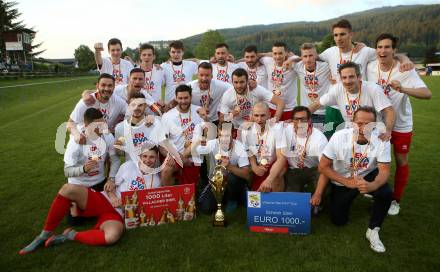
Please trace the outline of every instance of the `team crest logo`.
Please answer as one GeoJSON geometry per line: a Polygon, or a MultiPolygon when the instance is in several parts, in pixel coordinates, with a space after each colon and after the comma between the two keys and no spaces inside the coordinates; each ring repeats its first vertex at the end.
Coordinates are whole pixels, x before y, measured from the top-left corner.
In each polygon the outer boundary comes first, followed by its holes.
{"type": "Polygon", "coordinates": [[[248,192],[248,207],[251,208],[261,208],[261,193],[259,192],[248,192]]]}

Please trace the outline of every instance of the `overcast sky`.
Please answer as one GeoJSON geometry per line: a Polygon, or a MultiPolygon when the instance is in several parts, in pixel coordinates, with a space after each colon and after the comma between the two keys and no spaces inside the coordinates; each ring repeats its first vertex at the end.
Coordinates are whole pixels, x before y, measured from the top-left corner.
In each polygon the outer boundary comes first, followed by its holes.
{"type": "Polygon", "coordinates": [[[319,21],[333,18],[346,14],[383,6],[392,6],[402,4],[427,4],[440,3],[440,1],[386,0],[381,1],[371,0],[364,1],[328,0],[298,0],[294,1],[284,0],[223,0],[218,1],[198,0],[191,1],[173,0],[150,1],[146,0],[108,0],[104,1],[84,0],[69,1],[65,0],[20,0],[17,7],[22,14],[21,19],[30,27],[34,27],[38,30],[36,42],[44,41],[42,48],[47,50],[41,57],[50,58],[72,58],[74,51],[80,44],[85,44],[92,48],[94,43],[100,41],[105,43],[109,38],[116,37],[121,39],[124,47],[135,47],[141,42],[147,42],[153,40],[161,40],[178,39],[204,32],[209,29],[229,28],[257,24],[266,24],[301,21],[319,21]]]}

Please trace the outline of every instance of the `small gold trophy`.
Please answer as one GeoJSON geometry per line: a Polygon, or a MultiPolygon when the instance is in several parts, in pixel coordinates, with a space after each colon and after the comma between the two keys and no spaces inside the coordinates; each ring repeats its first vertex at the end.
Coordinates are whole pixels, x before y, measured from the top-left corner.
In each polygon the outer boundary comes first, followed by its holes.
{"type": "Polygon", "coordinates": [[[218,156],[216,156],[217,165],[215,166],[213,176],[209,181],[211,186],[211,190],[215,197],[217,204],[217,210],[214,216],[213,226],[226,227],[225,216],[222,210],[222,201],[225,190],[226,184],[225,174],[226,168],[220,165],[221,160],[217,159],[218,156]]]}

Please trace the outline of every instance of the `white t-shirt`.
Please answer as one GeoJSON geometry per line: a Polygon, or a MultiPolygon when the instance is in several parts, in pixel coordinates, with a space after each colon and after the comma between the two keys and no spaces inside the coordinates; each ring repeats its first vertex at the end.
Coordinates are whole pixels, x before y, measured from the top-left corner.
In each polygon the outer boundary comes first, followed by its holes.
{"type": "Polygon", "coordinates": [[[162,125],[164,129],[165,133],[174,144],[178,152],[182,153],[184,149],[185,139],[191,141],[202,134],[201,132],[202,130],[201,123],[204,122],[200,117],[197,112],[200,107],[195,105],[191,105],[190,111],[186,113],[180,113],[176,107],[165,113],[162,117],[162,125]]]}
{"type": "Polygon", "coordinates": [[[240,114],[232,119],[232,122],[235,128],[239,128],[239,127],[244,121],[248,121],[250,118],[253,105],[260,101],[268,103],[272,100],[273,94],[265,88],[258,86],[252,90],[247,91],[246,95],[238,95],[235,90],[233,86],[224,93],[219,107],[218,111],[225,115],[229,115],[234,109],[238,104],[240,107],[240,114]]]}
{"type": "Polygon", "coordinates": [[[257,64],[257,67],[252,69],[245,63],[247,62],[239,62],[238,65],[239,67],[245,69],[247,72],[250,80],[254,80],[258,83],[256,84],[259,85],[267,89],[268,89],[268,77],[266,69],[264,65],[261,65],[257,64]]]}
{"type": "MultiPolygon", "coordinates": [[[[295,70],[298,75],[300,82],[300,97],[301,101],[300,105],[308,107],[314,100],[318,99],[327,93],[331,85],[330,80],[330,71],[328,63],[317,61],[316,63],[315,72],[310,72],[306,71],[304,63],[302,61],[295,64],[294,67],[295,70]]],[[[320,107],[314,114],[325,115],[325,107],[320,107]]]]}
{"type": "Polygon", "coordinates": [[[344,89],[342,83],[338,83],[331,86],[328,93],[321,97],[319,101],[322,106],[330,106],[337,105],[346,123],[347,122],[351,122],[353,114],[359,106],[371,106],[379,113],[384,109],[391,106],[389,101],[384,94],[382,89],[376,83],[372,82],[362,81],[362,86],[361,90],[360,101],[359,100],[359,92],[356,94],[351,94],[344,89]]]}
{"type": "Polygon", "coordinates": [[[128,80],[130,72],[134,67],[132,63],[126,60],[122,59],[120,59],[120,63],[118,64],[112,64],[110,58],[102,58],[102,66],[100,70],[100,74],[106,73],[112,75],[115,79],[115,85],[126,84],[128,83],[128,80]]]}
{"type": "Polygon", "coordinates": [[[154,65],[151,71],[147,72],[145,72],[145,83],[143,89],[144,90],[151,96],[154,102],[156,102],[162,99],[162,86],[165,85],[165,74],[163,69],[160,69],[154,65]]]}
{"type": "Polygon", "coordinates": [[[218,108],[221,101],[223,94],[232,86],[229,84],[218,80],[212,79],[211,81],[209,90],[200,90],[200,88],[197,80],[192,81],[187,84],[192,87],[192,99],[191,103],[198,106],[208,105],[209,112],[208,117],[208,121],[213,122],[218,120],[218,108]]]}
{"type": "Polygon", "coordinates": [[[176,87],[182,84],[186,84],[193,80],[193,76],[197,74],[197,65],[195,62],[183,60],[181,65],[176,66],[169,62],[165,62],[161,64],[162,68],[165,75],[165,82],[166,86],[165,93],[165,103],[169,103],[171,101],[175,98],[175,91],[176,87]]]}
{"type": "Polygon", "coordinates": [[[300,168],[299,164],[302,161],[303,165],[303,167],[309,168],[313,168],[318,166],[321,155],[324,149],[328,142],[327,139],[321,131],[315,128],[312,129],[312,133],[308,138],[304,137],[297,137],[296,133],[294,130],[293,124],[286,124],[283,130],[283,135],[282,140],[278,142],[277,147],[283,149],[283,153],[286,158],[291,169],[300,168]],[[301,157],[304,153],[305,150],[305,157],[303,161],[302,160],[301,157]]]}
{"type": "Polygon", "coordinates": [[[219,152],[219,144],[218,139],[208,140],[205,147],[200,145],[197,147],[197,152],[202,155],[209,154],[210,166],[210,173],[213,173],[214,168],[216,164],[215,155],[219,153],[223,156],[229,157],[229,163],[240,168],[244,167],[249,165],[249,161],[247,153],[242,143],[236,140],[233,140],[233,145],[232,150],[221,149],[219,152]]]}
{"type": "MultiPolygon", "coordinates": [[[[353,128],[348,129],[344,129],[336,132],[331,138],[324,150],[322,154],[333,161],[333,168],[336,172],[345,177],[351,177],[353,170],[356,170],[355,175],[364,177],[377,167],[377,163],[391,163],[390,142],[388,141],[381,141],[378,137],[377,133],[372,134],[369,144],[361,145],[355,142],[355,158],[354,163],[355,167],[353,167],[353,128]]],[[[337,185],[342,185],[334,181],[331,182],[337,185]]]]}
{"type": "MultiPolygon", "coordinates": [[[[117,86],[116,86],[113,93],[120,97],[122,99],[127,103],[128,103],[128,93],[127,84],[122,84],[117,86]]],[[[142,89],[139,91],[144,95],[148,106],[149,106],[153,105],[155,101],[146,90],[142,89]]]]}
{"type": "Polygon", "coordinates": [[[421,79],[415,70],[400,72],[400,62],[392,69],[390,76],[390,72],[380,72],[380,81],[379,79],[378,64],[376,60],[368,65],[367,74],[368,80],[378,83],[383,89],[384,93],[389,99],[395,111],[396,117],[393,131],[404,133],[411,132],[413,128],[412,109],[410,102],[409,95],[401,93],[391,88],[390,83],[394,80],[400,81],[401,85],[407,88],[426,88],[426,84],[421,79]],[[389,75],[388,83],[387,81],[389,75]]]}
{"type": "MultiPolygon", "coordinates": [[[[144,122],[135,126],[131,126],[128,122],[128,120],[125,120],[117,125],[115,129],[115,138],[118,139],[121,137],[125,137],[125,141],[132,139],[133,147],[138,148],[147,143],[155,145],[159,145],[162,141],[166,139],[165,135],[165,131],[162,127],[162,124],[159,118],[156,118],[151,126],[147,127],[144,122]]],[[[126,151],[125,158],[126,161],[131,160],[131,156],[126,151]]]]}
{"type": "Polygon", "coordinates": [[[276,123],[272,128],[267,124],[264,132],[262,135],[258,124],[254,123],[249,129],[244,129],[241,131],[241,135],[240,139],[249,155],[255,155],[258,163],[260,163],[262,158],[265,158],[271,165],[276,159],[276,143],[280,141],[283,130],[282,123],[276,123]]]}
{"type": "Polygon", "coordinates": [[[77,103],[74,109],[70,115],[70,119],[77,123],[79,128],[83,126],[84,122],[84,115],[85,111],[89,108],[95,108],[101,111],[107,124],[110,129],[113,129],[116,125],[120,116],[124,117],[127,109],[127,103],[117,95],[112,95],[107,103],[100,103],[96,97],[97,91],[91,95],[93,95],[95,99],[95,104],[91,106],[87,106],[82,99],[77,103]]]}
{"type": "Polygon", "coordinates": [[[113,145],[114,143],[114,138],[112,134],[104,134],[95,141],[87,140],[86,145],[80,145],[76,143],[72,137],[70,137],[64,156],[64,161],[66,166],[83,166],[87,161],[91,161],[93,157],[98,157],[98,166],[88,173],[84,173],[77,177],[72,177],[68,178],[68,183],[91,187],[101,182],[105,179],[105,161],[108,155],[113,156],[116,152],[113,145]]]}
{"type": "MultiPolygon", "coordinates": [[[[118,198],[122,200],[121,197],[121,193],[124,192],[142,190],[156,188],[161,186],[160,174],[152,174],[143,175],[139,169],[133,161],[128,161],[121,165],[119,169],[115,178],[116,191],[115,193],[118,198]]],[[[121,208],[114,209],[123,217],[123,212],[121,208]]],[[[109,199],[108,195],[104,192],[101,193],[108,199],[109,199]]]]}
{"type": "MultiPolygon", "coordinates": [[[[282,67],[276,66],[275,62],[272,57],[264,57],[259,60],[266,68],[268,76],[268,90],[274,93],[278,88],[281,92],[278,97],[282,99],[285,103],[285,107],[284,111],[292,111],[297,104],[297,97],[298,93],[297,86],[297,75],[293,68],[286,70],[282,67]]],[[[270,104],[270,109],[276,109],[276,105],[270,104]]]]}
{"type": "Polygon", "coordinates": [[[232,73],[239,67],[236,63],[227,62],[226,66],[221,66],[217,63],[212,64],[213,70],[212,69],[213,79],[219,80],[231,84],[232,84],[232,73]]]}
{"type": "Polygon", "coordinates": [[[338,71],[340,65],[349,62],[350,60],[356,64],[360,65],[362,77],[365,81],[366,77],[367,67],[368,63],[376,59],[376,53],[375,49],[368,47],[363,47],[359,52],[351,54],[351,51],[340,54],[340,50],[336,45],[327,49],[319,55],[319,58],[329,64],[332,76],[332,78],[338,82],[340,82],[340,77],[338,71]]]}

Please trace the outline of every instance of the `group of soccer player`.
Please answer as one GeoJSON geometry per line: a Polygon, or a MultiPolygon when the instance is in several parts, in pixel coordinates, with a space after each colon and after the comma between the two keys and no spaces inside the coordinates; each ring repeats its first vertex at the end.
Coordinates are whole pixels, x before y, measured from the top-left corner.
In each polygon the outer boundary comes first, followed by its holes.
{"type": "Polygon", "coordinates": [[[95,91],[86,90],[70,115],[67,128],[70,136],[64,157],[64,172],[68,182],[61,187],[50,208],[42,232],[18,253],[23,254],[31,252],[41,245],[50,246],[72,240],[91,245],[110,245],[119,240],[125,228],[121,206],[121,192],[184,184],[195,184],[200,188],[197,200],[198,209],[204,213],[213,213],[217,204],[207,182],[214,166],[220,164],[226,171],[227,184],[224,200],[227,213],[244,203],[246,190],[265,192],[312,192],[311,203],[317,212],[327,207],[334,225],[344,225],[348,222],[350,206],[359,193],[373,199],[372,209],[366,235],[372,250],[385,253],[385,248],[378,235],[386,215],[399,215],[402,194],[409,178],[408,156],[412,135],[413,125],[410,98],[431,99],[431,92],[417,74],[411,61],[404,55],[397,54],[398,38],[385,32],[377,37],[374,49],[353,41],[352,25],[346,19],[331,26],[336,45],[318,55],[314,43],[305,43],[300,47],[298,56],[290,52],[284,42],[274,42],[271,52],[259,53],[255,46],[246,46],[243,59],[235,60],[225,43],[217,44],[213,57],[207,61],[183,59],[184,47],[181,41],[169,43],[169,61],[155,65],[156,49],[147,43],[139,47],[139,62],[121,58],[122,44],[118,39],[110,39],[107,46],[110,57],[102,57],[103,44],[95,43],[95,59],[100,72],[95,91]],[[61,234],[53,234],[56,228],[66,216],[73,225],[79,218],[98,217],[96,225],[91,230],[79,231],[69,228],[61,234]],[[396,164],[393,191],[388,184],[391,163],[391,143],[396,164]]]}

